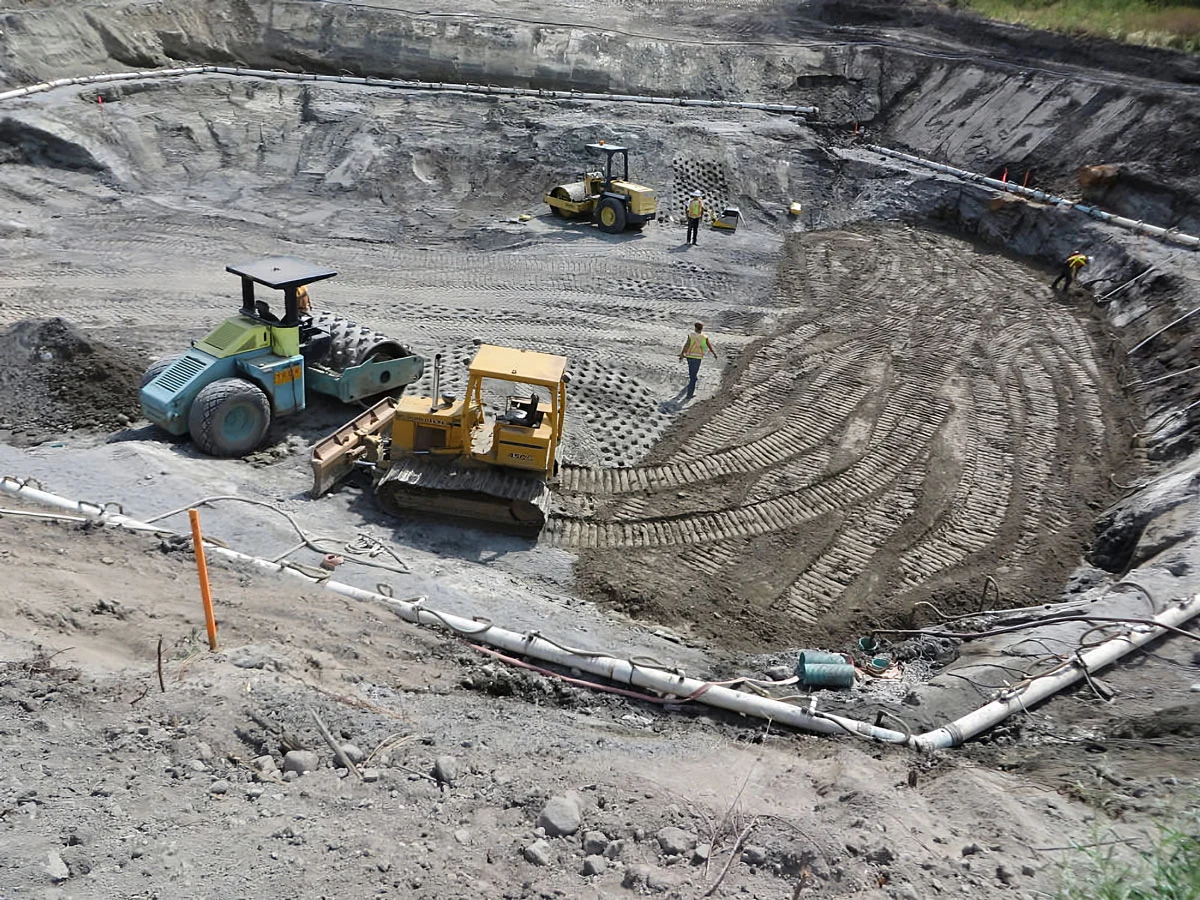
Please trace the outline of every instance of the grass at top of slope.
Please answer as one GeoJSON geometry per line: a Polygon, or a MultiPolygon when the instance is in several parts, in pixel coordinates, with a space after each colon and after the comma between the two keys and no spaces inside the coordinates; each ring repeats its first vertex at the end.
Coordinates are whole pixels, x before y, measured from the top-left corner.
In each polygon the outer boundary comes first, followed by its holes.
{"type": "Polygon", "coordinates": [[[1172,48],[1200,54],[1200,0],[1059,0],[949,0],[949,6],[971,9],[990,18],[1040,29],[1069,33],[1083,33],[1141,45],[1172,48]]]}
{"type": "Polygon", "coordinates": [[[1089,848],[1081,849],[1075,859],[1067,862],[1064,867],[1063,885],[1053,900],[1196,900],[1200,895],[1200,819],[1195,812],[1179,820],[1159,824],[1156,833],[1151,836],[1148,847],[1135,847],[1132,853],[1121,853],[1118,847],[1119,841],[1101,841],[1089,848]]]}

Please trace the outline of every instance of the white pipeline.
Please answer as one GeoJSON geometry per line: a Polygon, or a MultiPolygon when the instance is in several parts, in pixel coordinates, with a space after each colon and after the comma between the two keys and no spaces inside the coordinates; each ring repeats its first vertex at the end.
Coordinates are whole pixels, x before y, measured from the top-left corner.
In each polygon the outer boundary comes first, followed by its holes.
{"type": "MultiPolygon", "coordinates": [[[[688,677],[662,667],[590,651],[572,649],[534,633],[522,634],[424,606],[424,599],[400,600],[329,579],[314,578],[300,569],[213,545],[211,552],[273,572],[288,574],[352,599],[382,604],[411,624],[433,626],[510,653],[527,656],[627,686],[643,688],[808,731],[829,734],[851,734],[886,743],[905,744],[927,751],[954,747],[987,730],[1014,713],[1026,709],[1168,632],[1164,627],[1139,625],[1077,657],[1060,671],[1036,678],[948,725],[921,735],[895,731],[816,709],[815,701],[806,706],[797,706],[688,677]]],[[[31,482],[0,476],[0,491],[46,505],[75,512],[101,523],[134,530],[171,534],[175,532],[132,519],[111,504],[104,506],[70,500],[33,486],[31,482]]],[[[1179,627],[1200,613],[1200,594],[1175,604],[1153,619],[1162,625],[1179,627]]]]}
{"type": "MultiPolygon", "coordinates": [[[[914,745],[923,750],[935,750],[957,746],[994,726],[1015,712],[1025,710],[1080,680],[1088,673],[1104,668],[1132,651],[1164,635],[1168,629],[1144,625],[1135,625],[1128,632],[1113,638],[1085,653],[1081,653],[1060,671],[1033,680],[1024,687],[1007,692],[999,698],[943,727],[913,738],[914,745]]],[[[1177,602],[1153,618],[1160,625],[1179,627],[1200,613],[1200,593],[1187,600],[1177,602]]]]}
{"type": "Polygon", "coordinates": [[[230,77],[359,85],[409,91],[450,92],[520,98],[629,103],[709,108],[745,109],[805,116],[819,114],[819,107],[770,103],[602,93],[563,90],[519,88],[463,83],[429,82],[336,75],[326,75],[206,65],[182,68],[114,73],[60,79],[34,84],[0,93],[0,102],[65,87],[170,78],[192,75],[216,74],[230,77]]]}
{"type": "Polygon", "coordinates": [[[1091,217],[1138,233],[1147,235],[1195,249],[1200,247],[1200,237],[1179,232],[1172,228],[1166,228],[1111,214],[1097,208],[1052,195],[1045,192],[949,166],[909,154],[876,145],[867,145],[867,149],[882,155],[898,159],[958,178],[1029,198],[1037,201],[1074,209],[1091,217]]]}
{"type": "MultiPolygon", "coordinates": [[[[664,668],[589,651],[574,650],[536,634],[522,634],[427,607],[422,599],[411,601],[399,600],[328,579],[316,579],[296,568],[213,545],[208,551],[274,572],[288,574],[352,599],[383,604],[409,623],[438,627],[506,652],[528,656],[563,667],[572,668],[623,685],[647,689],[812,732],[835,734],[849,733],[888,743],[907,743],[910,735],[817,710],[814,705],[802,707],[697,680],[664,668]]],[[[0,491],[54,507],[78,512],[98,522],[136,530],[171,534],[175,532],[134,520],[118,512],[51,494],[20,480],[7,476],[0,478],[0,491]]]]}

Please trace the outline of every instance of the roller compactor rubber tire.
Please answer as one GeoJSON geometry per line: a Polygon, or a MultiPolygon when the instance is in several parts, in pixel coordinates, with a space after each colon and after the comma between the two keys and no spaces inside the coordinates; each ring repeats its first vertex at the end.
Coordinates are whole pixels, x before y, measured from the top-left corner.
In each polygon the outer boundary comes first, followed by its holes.
{"type": "Polygon", "coordinates": [[[208,455],[220,457],[239,457],[257,448],[265,436],[271,420],[271,406],[266,394],[256,385],[239,378],[227,378],[215,381],[201,389],[192,404],[188,416],[188,425],[191,438],[196,447],[208,455]]]}

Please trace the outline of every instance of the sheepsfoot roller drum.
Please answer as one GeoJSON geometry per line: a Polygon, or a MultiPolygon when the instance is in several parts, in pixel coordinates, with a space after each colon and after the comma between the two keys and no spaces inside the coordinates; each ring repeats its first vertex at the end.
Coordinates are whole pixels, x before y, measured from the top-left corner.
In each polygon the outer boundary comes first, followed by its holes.
{"type": "Polygon", "coordinates": [[[312,454],[313,496],[319,496],[356,468],[373,472],[373,489],[383,510],[395,515],[421,514],[453,517],[532,536],[540,532],[548,516],[553,478],[557,470],[556,452],[565,423],[566,357],[482,344],[470,366],[465,398],[445,397],[440,390],[440,356],[435,357],[433,397],[407,397],[382,401],[316,445],[312,454]],[[505,382],[518,392],[506,396],[502,410],[487,410],[483,397],[483,383],[505,382]]]}
{"type": "Polygon", "coordinates": [[[335,276],[337,272],[293,257],[272,257],[225,268],[242,279],[242,305],[238,315],[221,323],[182,355],[164,358],[147,369],[139,392],[144,417],[175,436],[189,434],[197,448],[210,455],[232,457],[252,452],[262,443],[274,418],[304,411],[309,390],[348,402],[380,396],[396,396],[423,374],[424,362],[399,343],[372,330],[326,312],[310,315],[307,285],[335,276]],[[283,291],[283,308],[272,311],[267,301],[255,297],[255,284],[283,291]]]}
{"type": "Polygon", "coordinates": [[[306,358],[311,389],[350,402],[384,394],[398,396],[406,386],[419,378],[423,372],[424,361],[399,342],[367,327],[326,311],[318,311],[313,314],[310,327],[319,333],[328,334],[329,342],[320,344],[319,351],[306,358]]]}

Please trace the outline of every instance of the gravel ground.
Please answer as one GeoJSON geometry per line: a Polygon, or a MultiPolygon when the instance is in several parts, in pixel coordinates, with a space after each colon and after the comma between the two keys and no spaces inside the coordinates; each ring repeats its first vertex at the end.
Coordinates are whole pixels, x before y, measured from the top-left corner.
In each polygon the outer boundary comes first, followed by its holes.
{"type": "MultiPolygon", "coordinates": [[[[206,74],[61,88],[0,104],[0,471],[183,530],[181,507],[218,495],[264,501],[275,510],[219,499],[203,508],[206,533],[250,553],[315,565],[280,510],[331,551],[368,538],[395,553],[393,570],[343,567],[338,578],[581,647],[655,659],[706,679],[789,671],[805,645],[851,650],[866,632],[937,623],[985,628],[1055,604],[1138,617],[1199,591],[1192,379],[1200,276],[1193,255],[1050,206],[998,202],[990,191],[887,160],[864,147],[873,140],[999,177],[1002,173],[1131,216],[1197,233],[1195,59],[1019,32],[915,4],[852,3],[655,5],[527,3],[403,11],[394,4],[241,2],[218,16],[188,3],[49,4],[27,0],[0,14],[0,85],[73,75],[196,64],[820,105],[819,116],[430,91],[206,74]],[[557,513],[537,543],[436,522],[384,519],[360,484],[308,500],[308,447],[355,411],[326,402],[274,425],[265,448],[243,460],[211,460],[136,421],[136,384],[147,361],[176,352],[235,310],[237,289],[224,264],[284,252],[337,267],[315,302],[448,361],[453,392],[477,339],[567,354],[574,378],[557,513]],[[665,217],[638,235],[611,236],[549,216],[540,195],[584,166],[583,145],[598,138],[630,144],[634,178],[657,186],[665,217]],[[692,321],[704,320],[722,356],[705,364],[696,403],[684,404],[678,348],[692,321]],[[711,207],[739,206],[742,227],[682,244],[681,202],[697,188],[711,207]],[[1051,295],[1052,266],[1077,246],[1094,256],[1080,289],[1051,295]],[[1113,175],[1081,189],[1077,167],[1111,161],[1113,175]]],[[[220,562],[214,568],[222,649],[207,653],[189,553],[179,542],[27,517],[0,509],[1,730],[13,761],[0,781],[0,895],[49,897],[606,896],[1030,897],[1051,891],[1072,843],[1128,839],[1195,796],[1196,654],[1185,638],[1167,640],[958,750],[922,756],[844,738],[800,736],[689,704],[596,692],[489,657],[458,639],[401,624],[391,613],[220,562]],[[362,753],[358,776],[334,765],[311,712],[362,753]]],[[[880,651],[902,664],[848,693],[818,692],[819,705],[917,730],[938,726],[1064,659],[1097,635],[1080,622],[968,644],[882,632],[880,651]]]]}

